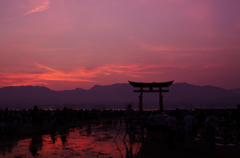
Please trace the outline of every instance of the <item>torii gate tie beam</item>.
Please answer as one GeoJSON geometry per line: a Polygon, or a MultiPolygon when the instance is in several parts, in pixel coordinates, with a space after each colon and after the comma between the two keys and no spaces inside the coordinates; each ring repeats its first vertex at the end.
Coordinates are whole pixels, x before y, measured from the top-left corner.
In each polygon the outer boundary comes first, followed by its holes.
{"type": "Polygon", "coordinates": [[[169,92],[169,90],[164,90],[161,88],[165,87],[169,87],[173,82],[174,81],[164,82],[157,83],[155,82],[151,83],[147,83],[137,82],[127,81],[134,87],[138,87],[141,89],[139,90],[134,90],[134,92],[140,92],[139,101],[139,111],[143,111],[142,100],[143,96],[143,92],[159,92],[159,109],[162,110],[163,110],[163,99],[162,92],[169,92]],[[158,88],[157,90],[153,90],[153,88],[158,88]],[[146,87],[150,89],[148,90],[147,90],[143,88],[147,88],[146,87]]]}

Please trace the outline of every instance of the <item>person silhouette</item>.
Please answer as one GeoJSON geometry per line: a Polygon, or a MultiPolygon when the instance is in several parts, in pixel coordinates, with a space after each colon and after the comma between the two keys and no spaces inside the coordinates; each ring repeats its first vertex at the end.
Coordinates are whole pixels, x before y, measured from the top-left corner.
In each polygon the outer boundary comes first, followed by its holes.
{"type": "Polygon", "coordinates": [[[184,125],[185,133],[185,149],[194,150],[194,143],[195,133],[193,132],[195,127],[196,127],[197,123],[192,111],[190,111],[188,115],[184,117],[183,121],[184,125]]]}
{"type": "Polygon", "coordinates": [[[205,121],[206,126],[206,130],[208,141],[209,141],[210,149],[214,150],[215,148],[215,130],[219,123],[219,121],[217,117],[213,116],[213,111],[212,109],[208,111],[208,116],[206,118],[206,123],[205,121]]]}

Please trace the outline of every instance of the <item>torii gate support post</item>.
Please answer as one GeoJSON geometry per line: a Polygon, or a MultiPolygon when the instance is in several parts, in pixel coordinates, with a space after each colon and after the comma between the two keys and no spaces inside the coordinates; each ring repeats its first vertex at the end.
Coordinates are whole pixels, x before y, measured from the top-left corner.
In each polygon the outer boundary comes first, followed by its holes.
{"type": "Polygon", "coordinates": [[[143,111],[142,101],[143,93],[142,95],[143,87],[141,87],[140,90],[139,103],[139,111],[143,111]]]}
{"type": "Polygon", "coordinates": [[[160,91],[159,89],[159,107],[162,112],[163,110],[163,100],[162,91],[160,87],[159,86],[160,91]]]}
{"type": "Polygon", "coordinates": [[[140,95],[139,98],[139,111],[143,111],[142,100],[142,95],[140,95]]]}

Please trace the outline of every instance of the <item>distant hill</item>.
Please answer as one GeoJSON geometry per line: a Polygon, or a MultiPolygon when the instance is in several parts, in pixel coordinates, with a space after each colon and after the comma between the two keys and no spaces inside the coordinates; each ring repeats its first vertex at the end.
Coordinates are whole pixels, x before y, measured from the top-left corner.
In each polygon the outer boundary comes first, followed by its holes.
{"type": "Polygon", "coordinates": [[[178,105],[183,108],[194,108],[198,107],[203,108],[236,108],[236,105],[240,103],[240,95],[233,93],[230,91],[221,88],[208,85],[206,86],[199,86],[193,85],[186,83],[176,83],[169,87],[170,92],[165,94],[166,103],[167,103],[169,107],[177,107],[178,105]]]}
{"type": "MultiPolygon", "coordinates": [[[[124,108],[128,104],[132,104],[134,108],[138,109],[138,99],[139,93],[134,93],[133,90],[137,89],[126,83],[103,86],[97,85],[88,90],[77,88],[73,90],[55,91],[45,87],[35,86],[4,87],[0,89],[0,108],[31,108],[35,105],[37,105],[41,108],[61,108],[64,106],[71,108],[118,108],[124,108]]],[[[193,85],[186,83],[176,83],[164,89],[169,89],[169,93],[163,93],[164,108],[168,109],[177,108],[198,108],[196,107],[205,108],[236,108],[236,104],[240,104],[240,89],[226,90],[218,87],[210,86],[199,86],[193,85]]],[[[152,108],[159,108],[159,93],[143,93],[143,109],[152,108]]]]}
{"type": "Polygon", "coordinates": [[[230,89],[229,91],[235,94],[240,95],[240,88],[236,88],[238,89],[230,89]]]}
{"type": "Polygon", "coordinates": [[[186,83],[176,83],[169,87],[169,89],[171,92],[170,91],[169,96],[176,98],[182,99],[197,98],[205,98],[214,99],[226,97],[231,97],[235,95],[231,92],[221,88],[212,86],[197,86],[186,83]]]}

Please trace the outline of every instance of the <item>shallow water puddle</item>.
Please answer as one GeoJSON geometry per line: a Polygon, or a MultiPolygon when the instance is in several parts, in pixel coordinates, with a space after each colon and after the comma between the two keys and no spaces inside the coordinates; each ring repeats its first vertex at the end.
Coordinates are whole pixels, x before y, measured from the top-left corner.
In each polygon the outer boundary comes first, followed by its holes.
{"type": "Polygon", "coordinates": [[[63,131],[59,131],[46,135],[39,135],[17,141],[10,142],[6,142],[1,145],[0,157],[23,157],[21,158],[30,157],[86,157],[90,158],[94,157],[107,158],[113,157],[114,158],[122,158],[126,157],[126,152],[132,151],[133,154],[136,154],[139,149],[141,145],[140,141],[140,137],[136,137],[134,142],[131,146],[129,136],[126,137],[125,141],[123,141],[125,134],[125,126],[119,124],[101,125],[88,125],[81,128],[76,128],[63,131]],[[113,140],[116,138],[116,141],[113,140]],[[119,134],[117,134],[119,130],[119,134]]]}

